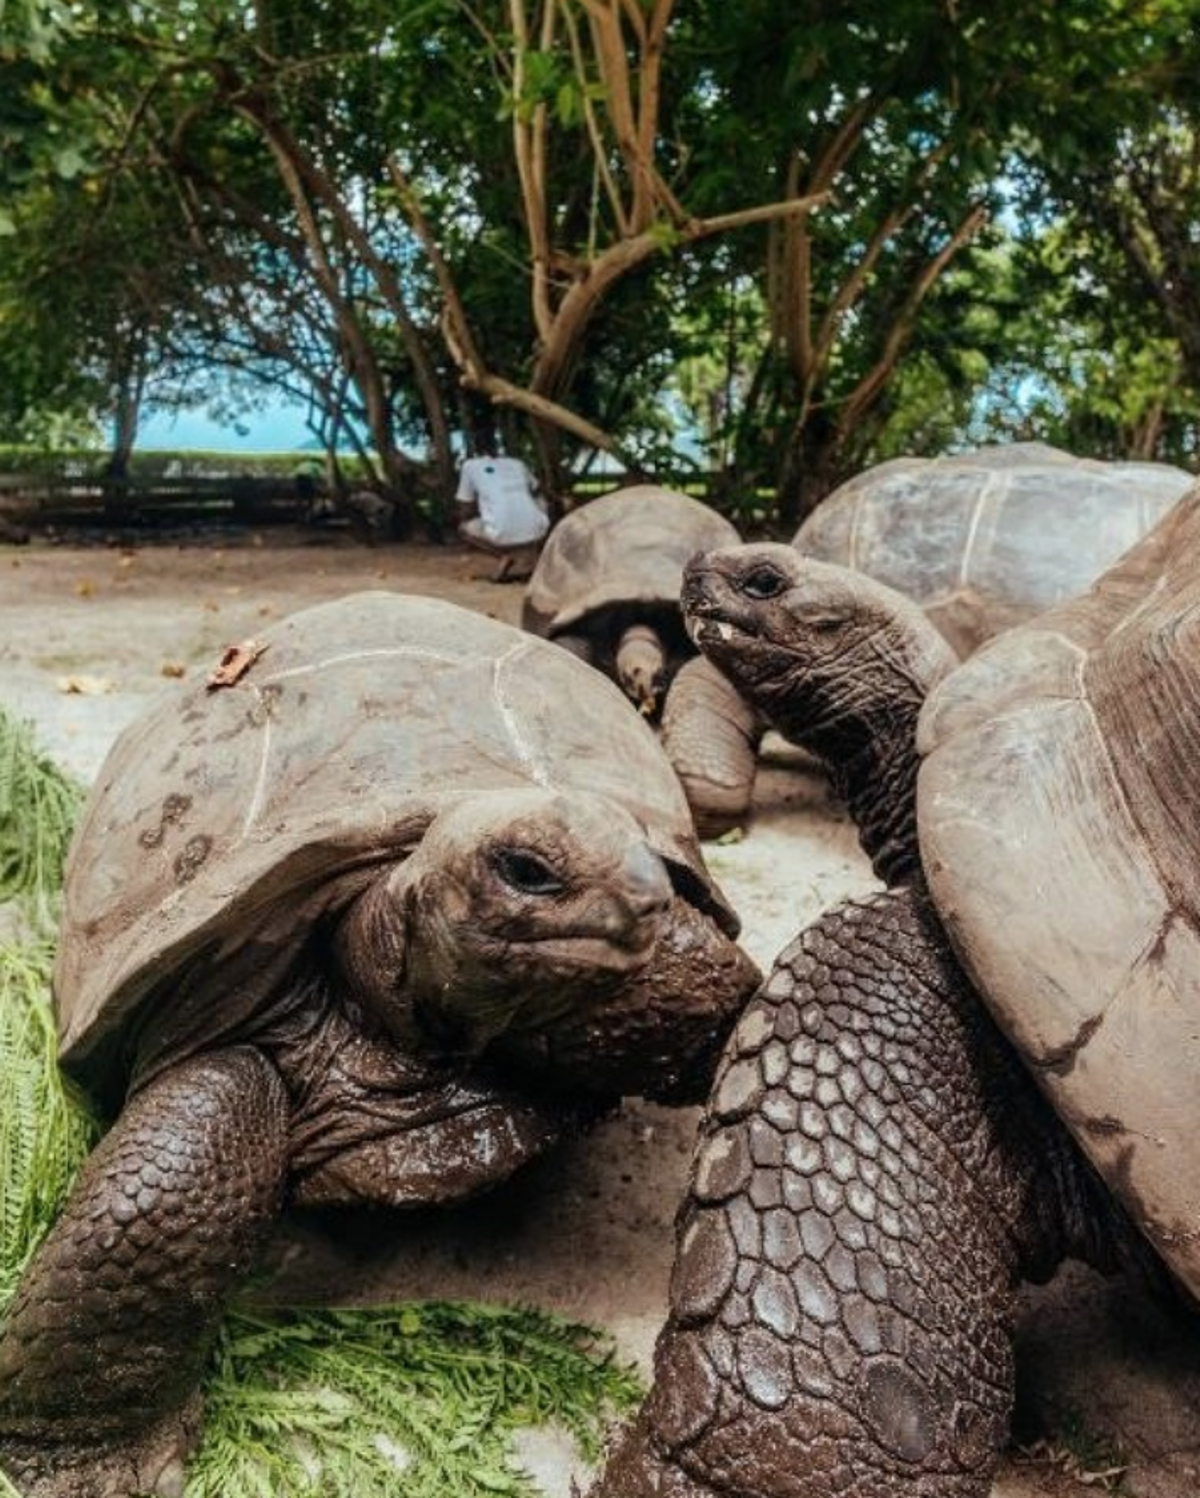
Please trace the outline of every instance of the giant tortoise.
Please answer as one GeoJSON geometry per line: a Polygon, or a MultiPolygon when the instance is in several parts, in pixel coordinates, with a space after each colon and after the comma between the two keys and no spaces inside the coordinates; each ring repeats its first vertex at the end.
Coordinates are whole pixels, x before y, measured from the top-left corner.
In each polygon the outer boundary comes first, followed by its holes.
{"type": "MultiPolygon", "coordinates": [[[[868,852],[890,845],[894,888],[827,913],[785,950],[728,1044],[698,1145],[651,1395],[605,1471],[597,1495],[985,1498],[1008,1428],[1013,1395],[1012,1321],[1018,1281],[1046,1279],[1065,1256],[1139,1276],[1170,1300],[1200,1297],[1200,889],[1197,872],[1200,732],[1200,485],[1084,596],[1002,636],[957,669],[929,623],[899,595],[847,570],[810,562],[785,545],[714,552],[689,566],[682,597],[696,640],[774,724],[840,764],[853,802],[886,765],[919,764],[911,864],[898,857],[900,817],[885,812],[862,823],[868,852]],[[911,705],[938,676],[918,721],[911,705]]],[[[882,795],[902,803],[914,777],[906,771],[882,795]]]]}
{"type": "Polygon", "coordinates": [[[860,473],[833,492],[801,526],[792,543],[810,557],[859,569],[918,600],[962,657],[992,636],[1082,592],[1178,500],[1193,480],[1185,471],[1163,463],[1082,459],[1046,444],[1026,441],[931,459],[897,458],[860,473]]]}
{"type": "Polygon", "coordinates": [[[738,922],[703,864],[684,797],[654,735],[610,682],[542,640],[445,602],[374,591],[309,609],[268,631],[205,686],[168,691],[113,747],[90,799],[70,855],[54,988],[63,1063],[116,1117],[24,1281],[0,1342],[0,1459],[29,1493],[71,1498],[178,1490],[180,1459],[195,1431],[197,1377],[222,1310],[284,1204],[380,1203],[398,1207],[456,1201],[493,1184],[631,1091],[669,1101],[700,1100],[723,1039],[759,976],[733,940],[738,922]]]}
{"type": "Polygon", "coordinates": [[[697,826],[704,836],[717,836],[743,820],[748,813],[760,729],[729,685],[700,658],[686,633],[678,605],[683,566],[695,552],[738,543],[734,524],[698,500],[666,488],[645,484],[620,489],[588,502],[564,517],[550,533],[528,584],[522,608],[522,627],[551,639],[614,679],[645,716],[661,723],[664,746],[684,786],[697,826]]]}

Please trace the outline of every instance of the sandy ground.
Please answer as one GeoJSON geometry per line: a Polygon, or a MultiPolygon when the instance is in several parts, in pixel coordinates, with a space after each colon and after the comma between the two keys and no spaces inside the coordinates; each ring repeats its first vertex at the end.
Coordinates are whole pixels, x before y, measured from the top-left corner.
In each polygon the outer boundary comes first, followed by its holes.
{"type": "MultiPolygon", "coordinates": [[[[207,672],[227,644],[251,636],[272,618],[349,591],[380,587],[437,595],[515,623],[522,589],[486,581],[487,565],[456,548],[363,547],[343,536],[274,531],[135,546],[56,544],[38,538],[28,547],[0,546],[0,701],[36,722],[44,745],[85,779],[94,776],[113,737],[170,678],[207,672]]],[[[534,1303],[611,1330],[622,1352],[646,1368],[665,1302],[673,1214],[687,1171],[695,1114],[630,1104],[592,1136],[473,1209],[421,1218],[368,1213],[296,1222],[280,1235],[270,1296],[282,1301],[327,1296],[350,1304],[417,1296],[469,1296],[534,1303]]],[[[1143,1498],[1187,1498],[1200,1493],[1200,1331],[1170,1323],[1125,1287],[1072,1268],[1024,1299],[1018,1354],[1021,1392],[1018,1436],[1042,1455],[1007,1459],[992,1498],[1031,1498],[1103,1490],[1095,1475],[1110,1464],[1096,1448],[1115,1448],[1126,1474],[1108,1489],[1143,1498]],[[1082,1454],[1086,1484],[1066,1473],[1082,1454]]],[[[821,782],[777,748],[760,773],[753,827],[744,842],[705,848],[712,868],[743,916],[745,945],[764,966],[822,908],[873,885],[852,830],[821,782]]],[[[570,1452],[542,1437],[530,1443],[528,1458],[551,1498],[566,1498],[575,1469],[570,1452]]]]}

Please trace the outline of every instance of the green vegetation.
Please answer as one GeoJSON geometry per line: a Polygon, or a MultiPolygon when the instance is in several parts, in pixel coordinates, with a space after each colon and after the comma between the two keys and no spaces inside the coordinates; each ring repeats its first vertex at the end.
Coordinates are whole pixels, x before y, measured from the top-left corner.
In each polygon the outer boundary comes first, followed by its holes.
{"type": "Polygon", "coordinates": [[[629,1409],[641,1392],[636,1379],[611,1361],[609,1346],[597,1334],[535,1311],[470,1304],[428,1303],[385,1310],[302,1312],[289,1316],[229,1316],[205,1388],[206,1432],[190,1472],[186,1498],[226,1498],[231,1493],[279,1498],[490,1498],[496,1494],[535,1494],[535,1486],[513,1461],[512,1440],[518,1429],[553,1424],[571,1433],[586,1458],[598,1455],[603,1418],[629,1409]]]}
{"type": "Polygon", "coordinates": [[[32,728],[0,709],[0,903],[17,900],[27,902],[36,920],[43,921],[52,913],[55,898],[62,884],[63,868],[72,831],[83,800],[83,789],[37,749],[32,728]]]}
{"type": "Polygon", "coordinates": [[[736,7],[710,0],[427,0],[399,7],[317,0],[312,4],[49,7],[28,1],[0,31],[7,86],[1,100],[0,435],[64,436],[100,419],[114,431],[111,471],[128,470],[141,406],[207,399],[246,425],[265,385],[308,403],[312,430],[330,456],[351,449],[403,522],[446,501],[461,440],[500,433],[535,462],[551,494],[602,451],[651,473],[680,468],[686,446],[731,509],[744,492],[772,494],[775,525],[789,527],[836,482],[881,456],[988,437],[1062,435],[1083,453],[1197,460],[1200,347],[1196,77],[1200,67],[1200,0],[1061,0],[1053,6],[752,0],[736,7]]]}
{"type": "MultiPolygon", "coordinates": [[[[185,1498],[417,1498],[489,1498],[536,1493],[513,1456],[514,1435],[523,1428],[552,1424],[570,1433],[585,1456],[596,1455],[606,1420],[629,1409],[641,1393],[635,1375],[615,1363],[606,1336],[535,1310],[466,1303],[431,1303],[362,1310],[234,1311],[225,1320],[205,1383],[205,1429],[188,1480],[185,1498]]],[[[0,1312],[9,1303],[27,1263],[56,1218],[100,1130],[81,1097],[67,1084],[56,1064],[56,1036],[49,994],[53,946],[45,934],[0,944],[0,1312]]],[[[80,804],[80,790],[38,751],[30,730],[0,712],[0,864],[6,872],[5,899],[33,900],[44,919],[59,891],[66,844],[80,804]]],[[[0,1492],[15,1492],[0,1473],[0,1492]]]]}
{"type": "Polygon", "coordinates": [[[0,1308],[7,1305],[31,1256],[55,1220],[70,1191],[82,1159],[95,1142],[99,1131],[80,1098],[67,1086],[56,1064],[56,1038],[48,994],[52,950],[46,941],[0,944],[0,1167],[0,1308]]]}

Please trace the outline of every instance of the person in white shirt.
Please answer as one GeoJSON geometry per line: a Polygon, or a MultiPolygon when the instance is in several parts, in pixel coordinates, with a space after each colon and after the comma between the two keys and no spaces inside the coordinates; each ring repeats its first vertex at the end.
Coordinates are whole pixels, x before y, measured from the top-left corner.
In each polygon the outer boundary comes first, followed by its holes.
{"type": "Polygon", "coordinates": [[[524,555],[531,565],[537,548],[549,529],[549,517],[536,492],[536,481],[525,464],[517,458],[486,453],[465,460],[461,466],[456,497],[457,530],[465,542],[502,559],[494,581],[517,580],[513,569],[524,555]]]}

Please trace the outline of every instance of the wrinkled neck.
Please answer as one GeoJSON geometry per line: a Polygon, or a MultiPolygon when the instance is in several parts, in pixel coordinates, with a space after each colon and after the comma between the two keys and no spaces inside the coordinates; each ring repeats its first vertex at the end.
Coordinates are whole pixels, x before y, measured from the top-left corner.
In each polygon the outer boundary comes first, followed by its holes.
{"type": "Polygon", "coordinates": [[[932,624],[914,610],[914,618],[897,618],[892,629],[881,636],[868,666],[847,674],[841,685],[835,711],[818,724],[816,750],[827,763],[835,784],[859,830],[860,841],[877,876],[891,887],[923,882],[917,824],[917,783],[920,758],[917,746],[918,721],[930,691],[959,664],[956,655],[932,624]]]}
{"type": "Polygon", "coordinates": [[[868,732],[854,753],[829,762],[833,781],[858,828],[860,842],[871,861],[874,873],[890,887],[917,883],[922,876],[917,827],[917,775],[920,761],[916,746],[916,727],[923,697],[891,703],[885,721],[873,732],[868,732]]]}

